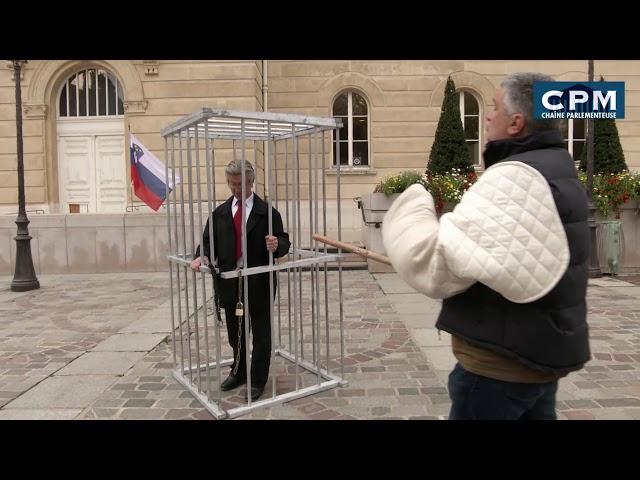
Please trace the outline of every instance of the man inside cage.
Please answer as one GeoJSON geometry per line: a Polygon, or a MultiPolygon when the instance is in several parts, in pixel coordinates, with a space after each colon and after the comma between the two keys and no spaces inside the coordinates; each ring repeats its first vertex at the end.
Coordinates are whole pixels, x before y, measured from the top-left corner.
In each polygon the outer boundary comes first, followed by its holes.
{"type": "Polygon", "coordinates": [[[419,185],[410,186],[394,203],[384,218],[382,232],[385,248],[396,271],[409,285],[431,297],[445,299],[435,327],[450,333],[453,352],[458,362],[449,377],[449,393],[452,403],[449,419],[554,419],[558,379],[583,367],[590,357],[586,305],[586,294],[590,245],[587,221],[587,199],[585,190],[578,179],[573,159],[564,146],[558,120],[535,119],[533,111],[533,83],[553,81],[549,76],[535,73],[516,73],[505,77],[495,94],[495,107],[487,116],[487,143],[484,155],[486,171],[464,195],[454,210],[437,219],[431,194],[419,185]]]}
{"type": "MultiPolygon", "coordinates": [[[[201,265],[209,265],[211,257],[221,273],[231,271],[243,267],[242,236],[242,160],[234,159],[226,167],[225,174],[232,196],[215,209],[211,217],[215,251],[211,254],[208,219],[203,234],[204,256],[201,256],[199,245],[190,267],[198,272],[201,265]]],[[[289,235],[284,231],[280,213],[272,207],[272,235],[269,235],[268,204],[252,191],[256,174],[251,163],[245,160],[245,188],[247,268],[268,265],[270,251],[274,259],[286,255],[290,247],[289,235]]],[[[265,272],[248,276],[248,310],[252,335],[251,388],[246,388],[253,402],[261,396],[268,378],[271,354],[270,296],[269,274],[265,272]]],[[[229,340],[234,356],[231,372],[221,385],[223,392],[247,383],[244,320],[247,309],[244,305],[244,278],[222,279],[218,277],[216,282],[219,307],[224,308],[229,340]]],[[[277,276],[272,273],[274,292],[277,276]]]]}

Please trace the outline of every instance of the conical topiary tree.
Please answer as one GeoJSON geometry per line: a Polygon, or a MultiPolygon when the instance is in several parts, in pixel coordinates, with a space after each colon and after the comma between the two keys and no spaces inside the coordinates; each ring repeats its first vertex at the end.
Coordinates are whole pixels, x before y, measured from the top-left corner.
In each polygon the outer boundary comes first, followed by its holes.
{"type": "Polygon", "coordinates": [[[440,174],[450,171],[455,167],[463,172],[470,172],[474,170],[470,157],[461,119],[459,105],[459,99],[453,80],[449,77],[446,84],[444,98],[440,116],[429,158],[427,169],[427,173],[440,174]]]}
{"type": "MultiPolygon", "coordinates": [[[[620,141],[615,119],[594,119],[594,174],[605,173],[603,174],[618,173],[628,169],[626,164],[623,150],[620,141]]],[[[586,148],[584,148],[581,155],[579,169],[586,172],[586,148]]],[[[599,81],[604,81],[602,76],[599,81]]]]}

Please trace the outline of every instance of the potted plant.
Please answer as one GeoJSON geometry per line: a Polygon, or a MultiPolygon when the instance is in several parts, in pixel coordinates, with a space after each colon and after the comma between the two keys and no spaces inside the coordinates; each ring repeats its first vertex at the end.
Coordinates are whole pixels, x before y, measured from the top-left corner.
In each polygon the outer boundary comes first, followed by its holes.
{"type": "Polygon", "coordinates": [[[470,157],[459,107],[459,95],[456,91],[454,81],[449,77],[446,83],[443,102],[433,144],[429,154],[427,173],[436,174],[445,174],[454,170],[465,173],[474,171],[470,157]]]}
{"type": "MultiPolygon", "coordinates": [[[[596,217],[598,225],[597,233],[600,267],[603,273],[618,274],[624,261],[629,268],[640,268],[640,253],[637,248],[640,240],[640,215],[640,174],[624,170],[618,173],[595,173],[593,179],[593,198],[597,213],[596,217]],[[625,230],[629,237],[625,239],[625,230]]],[[[578,177],[586,187],[587,179],[585,172],[580,172],[578,177]]]]}
{"type": "MultiPolygon", "coordinates": [[[[387,177],[377,184],[373,192],[356,199],[361,210],[364,225],[362,231],[362,242],[368,250],[385,255],[386,253],[382,242],[381,229],[383,218],[393,202],[400,194],[410,186],[421,181],[423,176],[420,172],[408,170],[395,175],[387,177]]],[[[377,264],[377,262],[368,262],[370,271],[375,272],[392,271],[385,266],[377,264]]]]}

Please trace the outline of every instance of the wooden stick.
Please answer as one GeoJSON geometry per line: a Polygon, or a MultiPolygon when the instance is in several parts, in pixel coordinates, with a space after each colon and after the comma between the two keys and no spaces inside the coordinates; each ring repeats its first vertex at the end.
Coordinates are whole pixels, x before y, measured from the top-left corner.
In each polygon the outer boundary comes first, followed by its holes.
{"type": "Polygon", "coordinates": [[[363,249],[354,246],[334,239],[317,234],[314,234],[312,238],[318,241],[350,252],[355,253],[363,257],[388,265],[392,265],[388,257],[363,249]]]}

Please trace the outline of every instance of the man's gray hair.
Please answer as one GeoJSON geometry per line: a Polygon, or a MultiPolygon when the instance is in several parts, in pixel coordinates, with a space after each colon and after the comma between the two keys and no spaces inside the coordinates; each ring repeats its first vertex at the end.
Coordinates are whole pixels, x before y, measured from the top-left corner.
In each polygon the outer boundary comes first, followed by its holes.
{"type": "MultiPolygon", "coordinates": [[[[225,170],[225,174],[229,176],[233,176],[242,175],[242,159],[234,159],[226,166],[225,170]]],[[[245,160],[245,172],[246,180],[253,184],[255,178],[255,172],[253,167],[251,163],[247,160],[245,160]]]]}
{"type": "Polygon", "coordinates": [[[538,131],[545,130],[560,129],[560,119],[535,119],[533,108],[533,86],[534,82],[551,82],[555,80],[547,74],[527,72],[520,72],[509,75],[502,80],[501,85],[504,91],[504,102],[508,113],[512,115],[519,113],[523,114],[525,119],[525,134],[531,134],[538,131]]]}

